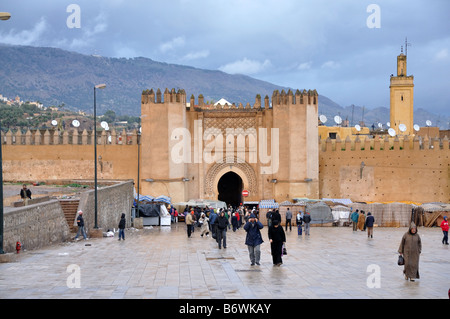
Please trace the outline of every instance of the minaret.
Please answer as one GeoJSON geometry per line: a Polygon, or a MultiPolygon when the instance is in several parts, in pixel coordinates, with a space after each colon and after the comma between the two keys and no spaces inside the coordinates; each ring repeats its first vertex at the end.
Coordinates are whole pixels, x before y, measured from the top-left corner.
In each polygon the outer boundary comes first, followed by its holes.
{"type": "Polygon", "coordinates": [[[403,52],[403,47],[401,53],[397,58],[397,76],[391,76],[390,81],[390,120],[391,128],[395,129],[396,133],[399,135],[412,135],[414,131],[413,128],[414,123],[413,119],[414,105],[414,76],[407,76],[407,57],[403,52]],[[403,133],[400,129],[402,123],[407,128],[403,133]]]}

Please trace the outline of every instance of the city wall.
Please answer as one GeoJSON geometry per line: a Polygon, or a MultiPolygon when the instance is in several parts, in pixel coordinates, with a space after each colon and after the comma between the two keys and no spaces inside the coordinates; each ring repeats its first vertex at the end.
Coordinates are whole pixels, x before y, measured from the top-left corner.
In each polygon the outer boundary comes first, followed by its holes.
{"type": "MultiPolygon", "coordinates": [[[[449,138],[430,138],[422,136],[380,139],[362,135],[344,140],[318,140],[317,148],[307,143],[307,147],[294,143],[296,134],[305,135],[298,126],[293,125],[297,133],[280,131],[280,171],[276,177],[278,184],[270,183],[270,178],[262,178],[258,172],[255,178],[260,196],[254,200],[268,199],[275,194],[283,194],[283,201],[299,196],[291,191],[297,189],[289,184],[305,175],[305,165],[300,169],[296,163],[307,161],[313,152],[318,159],[318,182],[312,177],[313,185],[318,185],[318,198],[348,198],[354,201],[385,201],[450,202],[449,138]],[[293,172],[300,177],[296,179],[291,176],[293,172]]],[[[169,114],[186,114],[177,118],[176,125],[170,121],[170,127],[165,128],[166,140],[151,138],[162,127],[154,124],[141,146],[138,142],[139,136],[136,131],[130,132],[112,130],[99,132],[97,145],[98,175],[99,180],[138,180],[138,156],[140,160],[140,180],[141,194],[156,196],[165,195],[175,198],[174,193],[179,193],[188,198],[196,198],[205,193],[208,184],[204,182],[208,167],[200,168],[177,164],[173,170],[169,170],[169,149],[161,150],[169,141],[169,128],[183,127],[192,128],[197,117],[210,120],[211,115],[219,118],[222,113],[243,112],[250,106],[230,106],[228,111],[218,105],[215,112],[206,111],[212,106],[205,105],[201,96],[197,104],[192,96],[189,110],[184,106],[186,99],[184,90],[175,94],[165,90],[164,99],[169,105],[161,104],[163,93],[150,91],[142,95],[142,103],[150,103],[152,112],[143,121],[143,125],[150,121],[166,124],[169,114]],[[150,185],[159,186],[148,193],[150,185]],[[183,177],[190,179],[188,188],[183,177]],[[153,183],[145,182],[149,178],[156,179],[153,183]],[[164,180],[158,184],[159,174],[164,180]],[[167,109],[164,113],[157,106],[167,109]]],[[[92,179],[94,175],[94,160],[93,133],[85,130],[81,131],[76,130],[60,132],[55,130],[29,131],[24,133],[8,131],[3,137],[3,159],[4,181],[34,181],[92,179]]],[[[275,112],[285,112],[283,105],[292,99],[292,93],[283,95],[274,94],[272,103],[282,105],[265,113],[265,118],[259,110],[254,121],[258,127],[283,127],[283,123],[272,123],[275,112]]],[[[252,109],[260,110],[263,103],[267,107],[270,103],[268,96],[263,100],[258,96],[252,109]]],[[[316,119],[308,118],[307,123],[315,123],[307,131],[309,141],[312,137],[312,131],[317,130],[316,119]]],[[[317,171],[310,162],[306,167],[306,171],[317,171]]],[[[315,105],[316,101],[302,101],[299,94],[299,101],[315,105]]],[[[316,92],[310,96],[306,95],[308,99],[314,99],[316,92]]]]}
{"type": "Polygon", "coordinates": [[[357,138],[353,143],[349,137],[345,141],[328,139],[320,142],[319,162],[320,166],[320,193],[322,198],[348,198],[355,202],[365,202],[410,201],[422,203],[429,202],[450,202],[450,158],[449,141],[447,137],[442,139],[434,138],[430,139],[418,137],[412,139],[407,136],[403,138],[374,139],[366,137],[357,138]]]}
{"type": "MultiPolygon", "coordinates": [[[[13,135],[10,130],[4,137],[3,152],[3,177],[5,181],[18,182],[42,182],[54,180],[72,180],[93,179],[95,170],[94,157],[94,145],[89,133],[85,131],[80,134],[76,131],[66,131],[58,135],[58,131],[47,131],[43,133],[37,131],[33,132],[29,131],[23,135],[19,134],[13,135]],[[60,139],[61,143],[55,142],[60,139]]],[[[109,132],[107,136],[103,131],[99,138],[97,149],[97,175],[99,180],[104,179],[126,180],[130,179],[137,180],[137,166],[138,156],[137,133],[129,134],[123,133],[116,135],[115,131],[109,132]],[[109,136],[113,137],[108,141],[109,136]]]]}

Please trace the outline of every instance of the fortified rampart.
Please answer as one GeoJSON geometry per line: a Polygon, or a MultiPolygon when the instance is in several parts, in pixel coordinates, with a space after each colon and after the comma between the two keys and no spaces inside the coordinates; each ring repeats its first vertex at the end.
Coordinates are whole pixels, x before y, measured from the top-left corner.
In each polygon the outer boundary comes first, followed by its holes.
{"type": "MultiPolygon", "coordinates": [[[[201,94],[196,102],[192,95],[188,104],[184,90],[167,90],[163,93],[158,89],[156,93],[152,90],[145,90],[142,94],[142,137],[135,131],[99,131],[97,147],[98,175],[99,180],[138,180],[138,158],[140,165],[140,193],[153,196],[168,195],[176,202],[196,198],[217,199],[217,185],[221,176],[231,171],[242,177],[243,187],[251,193],[245,200],[255,201],[273,198],[280,202],[300,197],[318,198],[349,198],[355,201],[387,201],[450,202],[450,155],[448,138],[407,137],[382,139],[359,136],[355,139],[319,141],[317,123],[317,91],[274,92],[272,98],[256,96],[254,105],[210,105],[205,103],[201,94]],[[226,157],[223,163],[205,162],[202,158],[206,141],[201,141],[204,130],[214,128],[222,131],[227,128],[253,128],[279,128],[279,170],[271,174],[262,174],[265,166],[259,162],[248,163],[248,155],[252,152],[247,139],[245,154],[247,162],[239,163],[235,152],[231,166],[226,157]],[[190,133],[189,154],[189,163],[172,163],[170,149],[180,141],[172,134],[175,128],[182,128],[190,133]],[[200,136],[196,136],[196,129],[200,129],[200,136]]],[[[94,175],[94,159],[93,132],[85,130],[81,131],[75,129],[62,132],[55,130],[29,130],[25,133],[9,131],[3,135],[3,165],[5,181],[35,181],[92,179],[94,175]]],[[[268,133],[268,156],[271,152],[271,134],[268,133]]],[[[225,139],[221,150],[218,146],[215,151],[226,150],[225,139]]],[[[231,141],[237,146],[238,136],[231,141]]]]}
{"type": "Polygon", "coordinates": [[[320,193],[322,198],[349,198],[355,202],[376,202],[398,201],[429,202],[450,202],[450,159],[449,140],[446,136],[442,139],[436,138],[423,138],[416,136],[413,140],[409,136],[392,138],[376,139],[367,137],[357,138],[353,143],[349,137],[344,141],[339,140],[341,139],[321,141],[319,156],[320,170],[320,193]]]}
{"type": "MultiPolygon", "coordinates": [[[[10,130],[2,136],[4,140],[3,149],[3,160],[4,180],[13,182],[30,181],[93,179],[94,173],[94,134],[90,131],[67,130],[63,132],[55,130],[29,130],[23,134],[19,131],[14,133],[10,130]]],[[[131,132],[110,130],[112,131],[98,133],[97,155],[98,159],[98,178],[102,179],[137,180],[137,161],[138,135],[136,131],[131,132]]]]}
{"type": "Polygon", "coordinates": [[[318,143],[317,139],[318,95],[316,90],[274,91],[271,99],[257,95],[254,104],[235,103],[223,105],[205,103],[203,95],[199,95],[197,102],[192,95],[188,101],[184,90],[166,89],[165,91],[143,90],[141,101],[142,127],[142,172],[146,179],[142,185],[143,192],[151,194],[166,193],[177,194],[176,199],[183,201],[194,198],[213,199],[222,198],[219,185],[222,177],[232,175],[243,182],[230,187],[236,190],[230,195],[235,203],[242,202],[241,194],[242,190],[247,190],[249,195],[244,201],[257,201],[263,198],[273,198],[280,201],[296,196],[317,198],[318,194],[318,143]],[[175,153],[183,155],[177,161],[169,160],[175,153]]]}

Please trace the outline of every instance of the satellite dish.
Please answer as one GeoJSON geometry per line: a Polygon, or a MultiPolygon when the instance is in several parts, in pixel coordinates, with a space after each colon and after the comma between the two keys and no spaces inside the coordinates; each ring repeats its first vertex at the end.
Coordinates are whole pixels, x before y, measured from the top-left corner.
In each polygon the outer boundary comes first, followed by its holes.
{"type": "Polygon", "coordinates": [[[58,124],[56,120],[52,120],[51,124],[54,126],[56,126],[58,124]]]}
{"type": "Polygon", "coordinates": [[[335,115],[334,120],[336,123],[336,124],[340,125],[342,122],[342,118],[340,116],[336,116],[335,115]]]}
{"type": "Polygon", "coordinates": [[[106,121],[102,121],[101,123],[101,127],[105,129],[108,127],[108,123],[106,121]]]}
{"type": "Polygon", "coordinates": [[[361,126],[359,125],[355,125],[355,129],[359,132],[361,131],[361,126]]]}
{"type": "Polygon", "coordinates": [[[427,119],[426,124],[428,127],[432,125],[432,123],[429,119],[428,121],[427,119]]]}
{"type": "Polygon", "coordinates": [[[405,132],[407,129],[406,125],[402,124],[399,125],[399,129],[401,132],[405,132]]]}
{"type": "Polygon", "coordinates": [[[388,132],[391,137],[395,137],[396,135],[396,133],[394,129],[392,128],[391,127],[388,131],[388,132]]]}
{"type": "Polygon", "coordinates": [[[420,130],[420,126],[416,124],[413,126],[415,131],[419,131],[420,130]]]}
{"type": "Polygon", "coordinates": [[[390,126],[390,122],[387,122],[386,126],[387,125],[389,128],[390,126]]]}
{"type": "Polygon", "coordinates": [[[383,127],[383,124],[382,123],[378,123],[378,127],[381,128],[383,127]]]}
{"type": "Polygon", "coordinates": [[[319,120],[320,118],[321,123],[324,124],[327,122],[327,117],[324,115],[320,115],[319,120]]]}
{"type": "Polygon", "coordinates": [[[80,126],[80,122],[78,120],[74,120],[73,119],[72,124],[74,127],[79,127],[80,126]]]}

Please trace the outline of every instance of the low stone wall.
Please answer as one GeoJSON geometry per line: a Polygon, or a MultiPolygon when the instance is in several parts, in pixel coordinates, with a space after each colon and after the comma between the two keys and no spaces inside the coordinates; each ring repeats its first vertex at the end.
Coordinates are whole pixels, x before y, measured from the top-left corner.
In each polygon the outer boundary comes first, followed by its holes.
{"type": "MultiPolygon", "coordinates": [[[[61,205],[58,200],[52,200],[45,202],[12,209],[4,213],[4,253],[11,253],[16,251],[16,242],[20,240],[23,249],[29,250],[36,249],[64,242],[71,239],[71,234],[68,222],[65,217],[61,205]]],[[[101,230],[105,232],[109,229],[117,229],[122,212],[126,215],[127,227],[131,227],[131,210],[133,203],[133,181],[118,182],[114,185],[105,187],[98,189],[98,212],[97,216],[98,226],[101,230]]],[[[81,194],[78,209],[83,211],[87,233],[93,233],[95,211],[94,190],[90,190],[81,194]]],[[[75,219],[73,222],[76,225],[75,219]]]]}
{"type": "MultiPolygon", "coordinates": [[[[133,180],[121,182],[114,185],[101,188],[97,190],[97,194],[98,198],[97,203],[97,226],[105,232],[109,229],[117,229],[122,213],[125,213],[126,217],[126,223],[127,227],[131,227],[131,211],[133,203],[133,180]]],[[[83,211],[83,217],[85,221],[85,227],[89,237],[89,233],[94,229],[95,223],[95,190],[90,190],[81,194],[80,201],[78,209],[83,211]]]]}
{"type": "Polygon", "coordinates": [[[47,202],[27,206],[14,209],[4,213],[4,251],[7,253],[15,252],[16,248],[16,242],[20,241],[23,249],[31,250],[66,241],[70,235],[70,231],[60,204],[58,200],[52,200],[47,202]]]}

